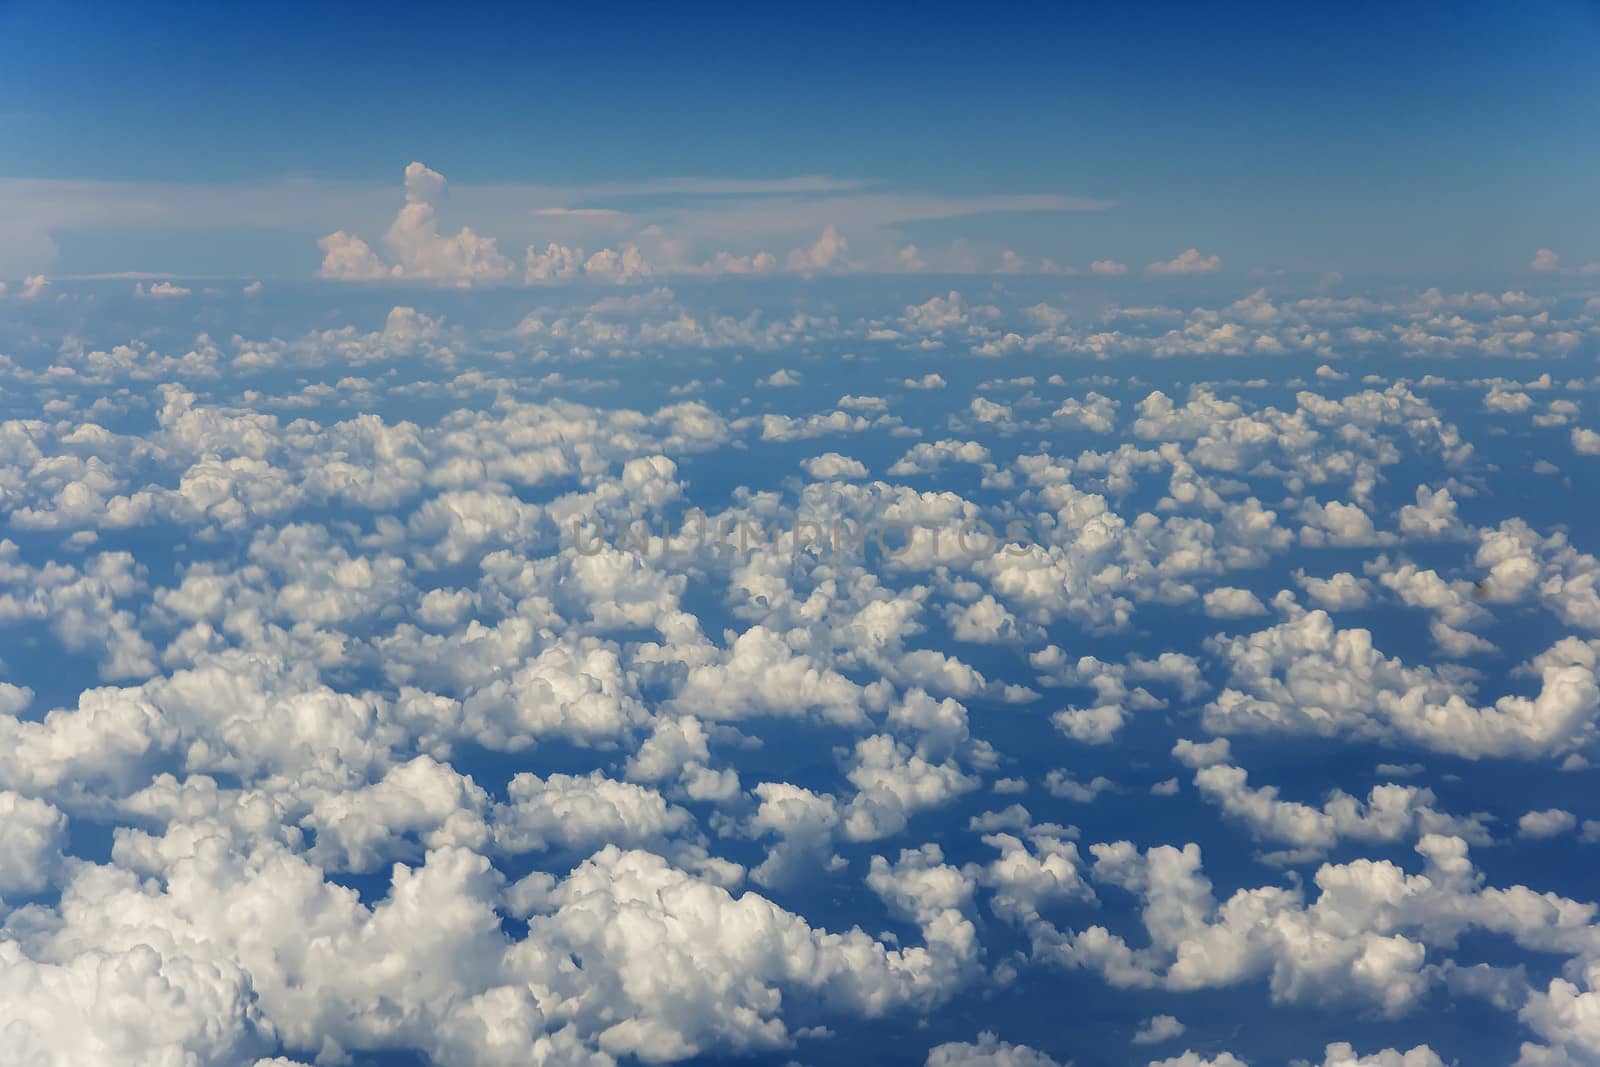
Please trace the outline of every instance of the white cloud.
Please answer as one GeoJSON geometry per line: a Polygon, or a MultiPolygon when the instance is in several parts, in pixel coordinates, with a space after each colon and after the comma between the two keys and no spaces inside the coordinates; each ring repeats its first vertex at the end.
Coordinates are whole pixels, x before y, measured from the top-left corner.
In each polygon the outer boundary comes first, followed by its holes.
{"type": "Polygon", "coordinates": [[[1403,1052],[1392,1048],[1388,1048],[1361,1056],[1350,1043],[1339,1042],[1326,1045],[1322,1067],[1446,1067],[1444,1060],[1426,1045],[1419,1045],[1403,1052]]]}
{"type": "Polygon", "coordinates": [[[890,467],[887,473],[892,476],[933,473],[945,464],[954,462],[981,465],[988,462],[990,458],[989,450],[978,442],[947,439],[932,443],[923,442],[916,445],[890,467]]]}
{"type": "Polygon", "coordinates": [[[780,368],[763,378],[757,380],[755,385],[776,388],[799,386],[802,377],[796,372],[784,368],[780,368]]]}
{"type": "Polygon", "coordinates": [[[1216,255],[1204,256],[1196,249],[1190,248],[1168,261],[1152,263],[1146,269],[1147,273],[1154,275],[1185,275],[1214,273],[1221,268],[1221,257],[1216,255]]]}
{"type": "MultiPolygon", "coordinates": [[[[1540,870],[1473,865],[1469,845],[1586,848],[1600,824],[1527,784],[1589,766],[1600,705],[1600,575],[1579,507],[1559,529],[1519,520],[1502,449],[1471,447],[1503,433],[1570,433],[1595,382],[1555,361],[1559,335],[1587,336],[1593,309],[1537,292],[1311,294],[1279,279],[1196,307],[1083,307],[1064,291],[1045,302],[1003,283],[964,295],[899,277],[892,304],[840,303],[798,279],[764,282],[761,309],[720,286],[593,291],[581,282],[699,269],[707,254],[661,234],[597,260],[576,242],[633,227],[594,199],[522,205],[537,226],[569,226],[539,268],[580,284],[503,297],[521,307],[487,324],[446,293],[360,306],[346,327],[311,294],[315,330],[246,336],[275,306],[199,285],[162,327],[120,344],[62,333],[0,365],[13,414],[0,427],[0,621],[0,1027],[25,1063],[339,1063],[390,1051],[452,1066],[768,1055],[848,1059],[840,1019],[874,1018],[892,1043],[957,993],[1000,1014],[1030,1003],[1029,967],[1076,967],[1125,1021],[1120,1036],[1204,1063],[1224,1055],[1167,1015],[1184,991],[1230,988],[1218,1025],[1288,1002],[1318,1013],[1320,1033],[1360,1015],[1384,1016],[1388,1047],[1289,1050],[1326,1064],[1439,1067],[1417,1030],[1440,995],[1468,1005],[1529,1064],[1594,1058],[1595,905],[1543,890],[1540,870]],[[790,529],[796,519],[1022,525],[982,552],[843,553],[779,541],[735,552],[661,538],[710,504],[716,518],[790,529]],[[843,375],[833,407],[779,414],[716,369],[743,353],[744,382],[784,366],[843,375]],[[1163,843],[1128,813],[1187,802],[1183,824],[1232,848],[1163,843]],[[573,521],[650,524],[652,538],[579,549],[573,521]],[[1135,359],[1184,354],[1183,396],[1153,391],[1135,359]],[[1427,377],[1357,368],[1373,349],[1437,357],[1427,377]],[[1552,357],[1515,381],[1445,356],[1552,357]],[[1492,778],[1504,824],[1471,809],[1492,778]],[[793,445],[849,432],[853,454],[793,445]],[[961,360],[1005,353],[1019,365],[980,371],[961,360]],[[1271,353],[1271,370],[1206,358],[1271,353]],[[1493,966],[1463,947],[1496,940],[1493,966]]],[[[377,268],[472,276],[470,244],[442,250],[472,211],[421,167],[408,176],[409,252],[374,239],[377,268]]],[[[1046,1063],[1048,1054],[984,1035],[933,1049],[947,1061],[1046,1063]]],[[[64,309],[98,322],[77,282],[58,282],[24,328],[41,340],[64,309]]],[[[109,314],[132,304],[127,278],[101,289],[109,314]]],[[[506,252],[505,284],[527,283],[528,259],[506,252]]],[[[1241,1059],[1262,1053],[1247,1027],[1228,1039],[1241,1059]]],[[[868,245],[845,263],[878,270],[884,253],[868,245]]]]}
{"type": "Polygon", "coordinates": [[[902,832],[911,816],[923,810],[938,807],[978,787],[978,779],[962,772],[953,761],[935,763],[884,733],[861,740],[855,747],[855,760],[847,778],[858,790],[843,813],[843,833],[850,840],[873,840],[902,832]]]}
{"type": "Polygon", "coordinates": [[[625,847],[662,847],[662,840],[690,829],[694,821],[686,810],[669,805],[657,791],[634,784],[608,779],[598,771],[586,776],[555,774],[542,778],[527,772],[517,774],[507,786],[508,801],[494,809],[493,835],[498,848],[516,852],[561,847],[587,853],[609,843],[625,847]]]}
{"type": "Polygon", "coordinates": [[[1427,789],[1389,784],[1374,786],[1364,801],[1335,790],[1320,807],[1281,800],[1277,787],[1250,788],[1244,768],[1215,763],[1197,770],[1193,781],[1200,795],[1247,828],[1255,840],[1285,846],[1278,858],[1299,863],[1326,853],[1342,840],[1351,839],[1368,842],[1396,842],[1434,833],[1456,835],[1477,844],[1490,843],[1482,814],[1467,818],[1454,818],[1435,810],[1436,797],[1427,789]]]}
{"type": "Polygon", "coordinates": [[[1134,1045],[1157,1044],[1182,1036],[1187,1028],[1175,1017],[1168,1015],[1156,1015],[1142,1022],[1132,1039],[1134,1045]]]}
{"type": "Polygon", "coordinates": [[[439,232],[437,209],[447,184],[443,175],[415,161],[405,170],[405,202],[384,235],[383,246],[391,258],[386,263],[364,239],[341,229],[318,241],[324,255],[320,276],[334,280],[367,281],[387,278],[417,280],[460,286],[518,281],[533,284],[583,277],[616,284],[634,283],[655,274],[638,247],[604,248],[588,255],[581,249],[550,242],[543,250],[529,246],[522,268],[501,253],[494,238],[481,236],[468,226],[447,237],[439,232]]]}
{"type": "Polygon", "coordinates": [[[1095,881],[1137,894],[1144,903],[1143,919],[1150,946],[1136,950],[1101,926],[1046,938],[1052,956],[1064,964],[1095,969],[1116,986],[1184,990],[1229,986],[1265,975],[1275,1002],[1360,1003],[1396,1017],[1418,1005],[1435,974],[1424,966],[1431,948],[1449,948],[1463,930],[1492,929],[1522,945],[1564,952],[1582,951],[1572,938],[1589,939],[1589,908],[1519,887],[1485,888],[1460,839],[1426,834],[1415,847],[1424,860],[1424,874],[1411,876],[1395,863],[1362,859],[1343,865],[1323,864],[1314,875],[1317,897],[1307,904],[1298,888],[1244,888],[1219,905],[1200,866],[1199,848],[1163,846],[1141,851],[1127,842],[1091,846],[1095,881]],[[1527,908],[1507,908],[1513,900],[1527,908]]]}
{"type": "Polygon", "coordinates": [[[789,254],[788,266],[791,271],[803,273],[819,273],[842,268],[848,249],[848,242],[833,225],[828,225],[816,241],[808,247],[796,249],[789,254]]]}
{"type": "Polygon", "coordinates": [[[1097,776],[1087,783],[1078,782],[1067,770],[1055,769],[1047,774],[1045,782],[1046,788],[1051,795],[1081,803],[1092,803],[1101,793],[1116,790],[1115,782],[1103,776],[1097,776]]]}
{"type": "Polygon", "coordinates": [[[1534,698],[1507,694],[1488,707],[1474,703],[1472,691],[1450,674],[1427,667],[1411,667],[1376,650],[1371,633],[1363,629],[1339,630],[1324,611],[1296,612],[1287,621],[1253,634],[1212,640],[1215,650],[1231,670],[1229,687],[1205,708],[1205,722],[1214,732],[1267,731],[1404,740],[1436,750],[1475,758],[1492,755],[1546,755],[1570,750],[1591,733],[1600,697],[1594,674],[1595,652],[1576,642],[1559,643],[1530,664],[1540,683],[1534,698]]]}
{"type": "Polygon", "coordinates": [[[1266,615],[1267,609],[1256,595],[1248,590],[1232,587],[1219,587],[1207,592],[1203,598],[1204,611],[1208,617],[1222,619],[1266,615]]]}
{"type": "Polygon", "coordinates": [[[139,298],[164,299],[187,297],[192,295],[192,289],[180,286],[168,281],[156,281],[146,288],[143,283],[135,283],[135,296],[139,298]]]}
{"type": "Polygon", "coordinates": [[[67,843],[67,818],[62,812],[49,803],[6,790],[0,790],[0,905],[7,896],[39,893],[54,879],[62,863],[63,850],[67,843]]]}
{"type": "Polygon", "coordinates": [[[1517,832],[1520,837],[1532,839],[1543,839],[1555,837],[1571,832],[1577,826],[1577,818],[1571,813],[1561,809],[1549,809],[1541,811],[1530,811],[1520,817],[1517,824],[1517,832]]]}
{"type": "Polygon", "coordinates": [[[828,452],[804,461],[801,466],[811,478],[823,480],[834,479],[856,479],[868,477],[868,471],[865,465],[859,461],[836,452],[828,452]]]}
{"type": "Polygon", "coordinates": [[[383,263],[364,240],[343,230],[338,230],[320,239],[318,245],[324,256],[320,270],[321,277],[351,281],[361,281],[382,279],[394,275],[399,268],[390,268],[383,263]]]}
{"type": "Polygon", "coordinates": [[[1466,535],[1466,530],[1457,513],[1457,503],[1446,487],[1431,491],[1425,486],[1419,486],[1416,493],[1416,503],[1403,506],[1399,514],[1399,530],[1407,538],[1423,540],[1455,539],[1466,535]]]}
{"type": "Polygon", "coordinates": [[[1328,611],[1342,611],[1359,610],[1367,606],[1370,600],[1369,583],[1347,572],[1338,572],[1325,579],[1309,576],[1303,571],[1295,571],[1296,582],[1304,589],[1309,600],[1318,607],[1328,611]]]}
{"type": "Polygon", "coordinates": [[[953,1042],[942,1044],[930,1050],[924,1067],[1062,1067],[1058,1061],[1028,1046],[1002,1041],[992,1032],[979,1033],[975,1042],[953,1042]]]}

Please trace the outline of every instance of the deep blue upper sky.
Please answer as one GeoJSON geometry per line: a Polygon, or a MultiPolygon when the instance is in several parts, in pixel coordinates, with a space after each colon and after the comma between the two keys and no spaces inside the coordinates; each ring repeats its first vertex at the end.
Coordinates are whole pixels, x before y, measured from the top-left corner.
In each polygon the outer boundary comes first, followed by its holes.
{"type": "MultiPolygon", "coordinates": [[[[1600,10],[1593,3],[1344,5],[1327,11],[1271,4],[956,7],[570,5],[471,13],[433,5],[390,4],[381,11],[336,11],[320,5],[61,5],[0,2],[0,178],[113,179],[170,182],[248,182],[292,176],[394,183],[406,163],[418,158],[458,183],[586,183],[681,175],[749,178],[820,174],[878,180],[895,189],[955,193],[1059,193],[1117,201],[1116,211],[1074,220],[1051,239],[1099,255],[1138,257],[1197,245],[1241,269],[1511,269],[1545,246],[1578,263],[1600,256],[1600,215],[1592,204],[1600,110],[1600,10]]],[[[980,221],[951,236],[1013,244],[1040,239],[1036,221],[1010,216],[980,221]]]]}

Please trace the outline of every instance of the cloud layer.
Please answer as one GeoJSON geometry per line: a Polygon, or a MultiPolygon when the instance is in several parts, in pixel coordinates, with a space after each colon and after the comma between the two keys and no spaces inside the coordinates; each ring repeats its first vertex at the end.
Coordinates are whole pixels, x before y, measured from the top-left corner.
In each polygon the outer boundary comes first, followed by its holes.
{"type": "MultiPolygon", "coordinates": [[[[440,284],[396,305],[383,285],[302,291],[122,281],[37,283],[6,293],[0,431],[0,1027],[2,1064],[335,1064],[405,1053],[445,1065],[658,1063],[780,1055],[804,1062],[1440,1065],[1484,1054],[1529,1067],[1600,1057],[1600,922],[1579,858],[1600,836],[1583,784],[1600,745],[1600,569],[1579,500],[1591,488],[1600,295],[1249,288],[1191,306],[1094,304],[1034,279],[958,292],[914,278],[875,279],[851,305],[783,276],[771,301],[669,288],[637,245],[519,252],[440,219],[445,179],[414,164],[398,214],[372,243],[345,230],[324,241],[332,272],[440,284]],[[566,273],[634,286],[459,294],[457,285],[526,285],[566,273]]],[[[841,227],[766,263],[777,275],[825,273],[856,254],[841,227]]],[[[1211,271],[1196,251],[1150,273],[1211,271]]]]}

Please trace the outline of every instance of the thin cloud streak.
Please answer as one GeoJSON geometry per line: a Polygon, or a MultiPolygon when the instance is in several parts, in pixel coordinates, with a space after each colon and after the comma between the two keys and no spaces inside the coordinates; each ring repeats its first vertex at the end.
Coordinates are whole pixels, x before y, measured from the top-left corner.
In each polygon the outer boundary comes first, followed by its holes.
{"type": "MultiPolygon", "coordinates": [[[[774,180],[683,177],[583,185],[452,183],[439,215],[451,226],[467,225],[512,245],[563,239],[598,225],[634,224],[691,247],[710,241],[718,248],[808,236],[831,224],[849,230],[853,239],[871,244],[873,233],[908,223],[1002,213],[1103,211],[1116,202],[1068,195],[945,194],[889,191],[867,180],[798,175],[774,180]]],[[[53,268],[62,236],[152,230],[187,232],[258,230],[319,236],[336,229],[377,233],[389,224],[398,201],[395,183],[373,184],[291,177],[251,183],[211,184],[2,178],[0,182],[0,277],[53,268]]],[[[252,264],[240,262],[239,273],[252,273],[252,264]]]]}

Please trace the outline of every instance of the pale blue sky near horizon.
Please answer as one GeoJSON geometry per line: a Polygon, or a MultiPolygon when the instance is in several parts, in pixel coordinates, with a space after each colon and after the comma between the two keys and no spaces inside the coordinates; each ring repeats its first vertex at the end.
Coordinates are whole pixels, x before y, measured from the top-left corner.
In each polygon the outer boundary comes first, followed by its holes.
{"type": "Polygon", "coordinates": [[[1394,4],[1307,11],[1279,4],[893,8],[537,7],[469,12],[396,4],[380,14],[323,11],[308,5],[75,7],[18,0],[0,4],[0,245],[0,276],[136,271],[306,278],[317,273],[316,237],[340,227],[376,240],[399,202],[402,169],[418,159],[451,180],[443,226],[471,225],[513,253],[547,236],[533,212],[574,207],[671,210],[668,228],[703,251],[784,252],[827,214],[813,200],[788,232],[747,228],[748,193],[652,194],[651,184],[684,176],[750,183],[820,175],[860,186],[838,228],[860,248],[881,239],[1076,265],[1109,258],[1138,267],[1194,247],[1234,271],[1414,273],[1523,270],[1536,248],[1551,248],[1572,268],[1600,259],[1600,213],[1593,202],[1600,112],[1600,6],[1568,0],[1519,6],[1394,4]],[[1007,207],[1023,196],[1095,201],[1094,211],[1007,207]]]}

